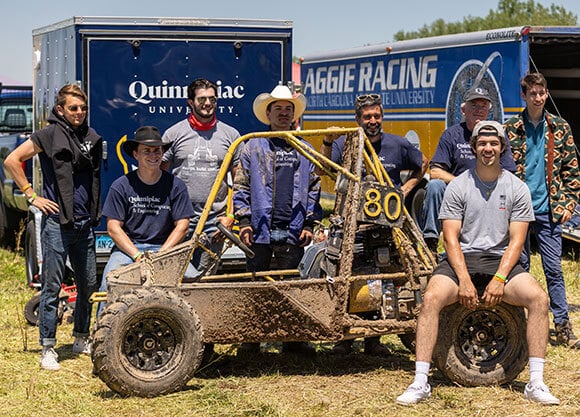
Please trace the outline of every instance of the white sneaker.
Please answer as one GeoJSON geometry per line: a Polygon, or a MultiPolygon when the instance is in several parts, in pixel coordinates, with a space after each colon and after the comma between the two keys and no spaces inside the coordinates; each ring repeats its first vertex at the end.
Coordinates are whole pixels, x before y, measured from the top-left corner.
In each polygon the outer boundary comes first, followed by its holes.
{"type": "Polygon", "coordinates": [[[72,349],[73,353],[91,355],[92,345],[88,337],[76,337],[72,349]]]}
{"type": "Polygon", "coordinates": [[[56,371],[60,369],[60,365],[58,362],[58,355],[53,347],[43,347],[40,362],[40,368],[48,370],[56,371]]]}
{"type": "Polygon", "coordinates": [[[560,400],[551,394],[548,387],[542,382],[536,382],[534,383],[528,383],[525,388],[524,393],[524,398],[536,402],[546,405],[556,405],[560,404],[560,400]]]}
{"type": "Polygon", "coordinates": [[[397,397],[396,401],[398,404],[405,405],[415,404],[425,399],[428,399],[431,395],[431,388],[429,384],[423,385],[419,383],[413,383],[408,387],[404,393],[397,397]]]}

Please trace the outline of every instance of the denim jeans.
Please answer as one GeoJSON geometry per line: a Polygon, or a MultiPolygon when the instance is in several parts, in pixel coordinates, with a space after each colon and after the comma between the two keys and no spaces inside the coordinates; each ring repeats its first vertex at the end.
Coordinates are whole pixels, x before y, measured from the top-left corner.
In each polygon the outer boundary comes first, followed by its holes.
{"type": "MultiPolygon", "coordinates": [[[[560,223],[554,223],[551,219],[551,214],[535,214],[535,222],[529,223],[535,234],[540,252],[543,270],[546,278],[548,293],[550,300],[550,306],[553,316],[553,320],[555,324],[561,324],[563,320],[569,320],[567,297],[561,263],[562,247],[562,227],[560,223]]],[[[521,258],[521,264],[528,272],[530,267],[530,235],[528,231],[528,236],[525,243],[521,258]]]]}
{"type": "Polygon", "coordinates": [[[423,229],[423,238],[434,238],[439,239],[442,228],[442,223],[438,218],[444,194],[447,185],[443,180],[433,179],[427,183],[422,215],[424,224],[419,226],[423,229]]]}
{"type": "MultiPolygon", "coordinates": [[[[124,266],[132,264],[134,262],[131,257],[123,252],[115,246],[114,246],[111,252],[110,256],[104,269],[100,286],[99,291],[104,293],[107,289],[107,284],[106,277],[108,273],[124,266]]],[[[156,252],[160,249],[161,245],[155,244],[134,244],[138,250],[143,252],[148,251],[156,252]]],[[[190,263],[186,271],[185,277],[189,278],[194,276],[194,270],[190,263]]],[[[102,310],[106,307],[106,303],[102,302],[98,304],[97,313],[97,317],[101,314],[102,310]]]]}
{"type": "Polygon", "coordinates": [[[40,344],[44,346],[54,346],[56,342],[56,333],[58,317],[59,294],[65,274],[66,261],[68,257],[74,272],[74,278],[77,290],[77,295],[74,312],[74,319],[73,336],[84,337],[89,336],[92,305],[88,300],[91,294],[97,290],[95,238],[89,219],[77,221],[70,227],[61,226],[58,221],[44,216],[41,229],[42,249],[43,259],[41,281],[41,293],[39,309],[39,322],[40,344]]]}

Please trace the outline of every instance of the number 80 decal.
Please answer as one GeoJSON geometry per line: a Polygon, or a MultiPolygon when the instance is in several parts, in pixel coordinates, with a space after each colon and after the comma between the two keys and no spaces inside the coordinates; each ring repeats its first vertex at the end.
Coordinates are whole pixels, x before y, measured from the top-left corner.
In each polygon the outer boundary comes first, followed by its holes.
{"type": "Polygon", "coordinates": [[[402,208],[401,195],[392,189],[384,189],[383,194],[378,188],[368,188],[364,193],[364,197],[363,210],[366,216],[373,218],[377,218],[383,213],[389,221],[394,222],[398,220],[401,214],[402,208]]]}

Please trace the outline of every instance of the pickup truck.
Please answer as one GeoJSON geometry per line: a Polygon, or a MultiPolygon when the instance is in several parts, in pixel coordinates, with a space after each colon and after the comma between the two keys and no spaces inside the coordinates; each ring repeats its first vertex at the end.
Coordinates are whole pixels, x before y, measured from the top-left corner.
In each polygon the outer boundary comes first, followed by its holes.
{"type": "MultiPolygon", "coordinates": [[[[19,230],[20,220],[24,219],[27,209],[26,201],[23,194],[14,183],[8,172],[4,171],[3,162],[7,155],[14,149],[27,139],[32,130],[33,111],[32,102],[32,86],[7,86],[0,84],[0,197],[1,201],[0,208],[0,244],[14,244],[15,233],[19,230]]],[[[31,164],[27,164],[25,168],[28,177],[32,178],[31,164]]]]}

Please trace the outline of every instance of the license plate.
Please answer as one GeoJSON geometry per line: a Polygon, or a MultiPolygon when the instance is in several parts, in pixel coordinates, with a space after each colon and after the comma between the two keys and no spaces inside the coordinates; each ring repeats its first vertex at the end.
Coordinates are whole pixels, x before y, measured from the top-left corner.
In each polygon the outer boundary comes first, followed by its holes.
{"type": "Polygon", "coordinates": [[[107,235],[97,235],[96,238],[96,251],[99,253],[109,253],[114,245],[114,243],[112,239],[107,235]]]}

